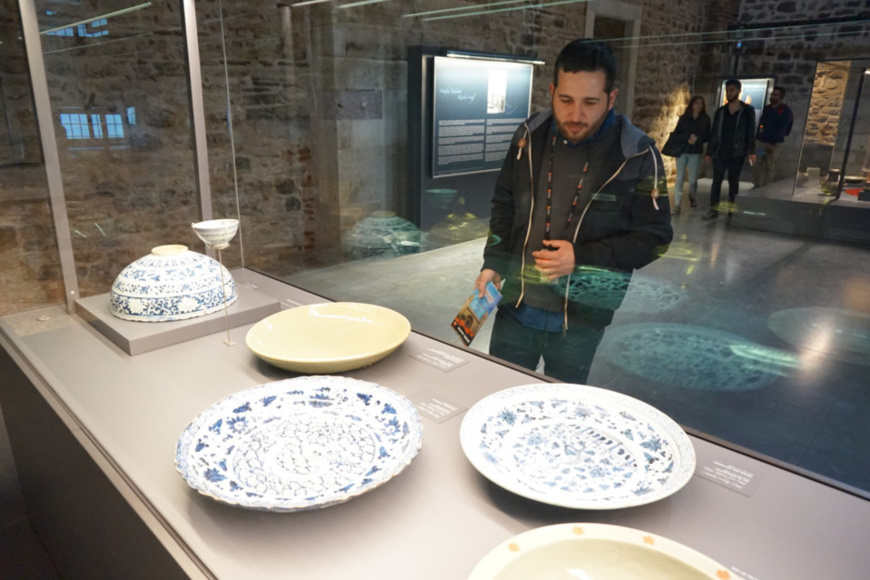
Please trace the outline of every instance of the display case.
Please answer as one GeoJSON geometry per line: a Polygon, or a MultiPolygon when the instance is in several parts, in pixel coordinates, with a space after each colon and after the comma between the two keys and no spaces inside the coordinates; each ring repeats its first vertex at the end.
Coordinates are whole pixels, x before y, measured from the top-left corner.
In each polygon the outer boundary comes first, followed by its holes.
{"type": "MultiPolygon", "coordinates": [[[[870,562],[860,540],[870,531],[870,502],[697,434],[688,438],[696,461],[685,487],[651,503],[605,509],[564,507],[526,498],[521,490],[508,491],[498,476],[489,481],[464,457],[459,434],[464,414],[485,396],[513,386],[538,383],[543,379],[476,353],[414,333],[398,350],[374,365],[341,374],[388,387],[413,402],[422,420],[423,434],[421,451],[404,470],[378,488],[338,505],[291,513],[267,513],[229,505],[193,491],[176,471],[171,452],[188,423],[214,402],[243,389],[298,376],[261,362],[246,348],[227,349],[217,333],[139,355],[128,356],[85,323],[55,307],[0,319],[0,361],[5,379],[1,394],[30,516],[61,571],[71,576],[116,575],[127,577],[283,578],[289,575],[312,578],[378,575],[383,578],[465,578],[488,552],[518,533],[555,523],[615,524],[676,541],[721,563],[717,578],[817,577],[832,574],[857,579],[870,562]]],[[[235,270],[236,279],[290,306],[323,299],[255,273],[235,270]]]]}
{"type": "MultiPolygon", "coordinates": [[[[816,39],[794,55],[799,64],[763,62],[789,44],[785,32],[740,31],[744,53],[734,48],[739,36],[723,28],[708,38],[691,29],[694,24],[615,2],[594,27],[595,9],[520,6],[515,10],[447,4],[425,9],[410,2],[274,4],[189,2],[119,6],[22,0],[3,24],[0,130],[0,392],[28,514],[60,569],[74,573],[92,565],[122,577],[466,577],[484,554],[515,535],[544,525],[571,522],[618,523],[685,544],[725,565],[731,577],[847,577],[870,564],[857,539],[867,532],[870,462],[862,446],[868,435],[863,370],[869,362],[866,249],[807,241],[802,236],[862,242],[867,232],[861,189],[857,194],[848,179],[866,170],[866,63],[846,33],[833,62],[817,62],[816,39]],[[792,134],[800,181],[815,167],[825,203],[804,204],[790,169],[786,200],[741,192],[740,209],[726,225],[702,229],[695,215],[672,219],[675,238],[655,262],[630,276],[607,270],[584,271],[584,283],[564,289],[583,308],[611,306],[617,311],[596,353],[588,383],[651,405],[689,433],[698,467],[687,475],[687,485],[666,499],[611,511],[550,506],[503,489],[480,475],[462,453],[459,425],[472,405],[496,392],[524,384],[552,382],[545,365],[529,372],[488,355],[489,324],[467,348],[449,325],[470,294],[481,267],[489,222],[484,217],[499,162],[488,165],[487,184],[465,190],[439,183],[450,177],[413,184],[430,157],[410,159],[413,137],[429,140],[410,96],[430,87],[408,66],[428,46],[433,54],[463,47],[466,56],[510,57],[532,71],[528,87],[532,111],[549,108],[552,63],[577,30],[640,30],[642,19],[676,40],[622,39],[622,63],[630,62],[632,121],[661,143],[694,93],[715,103],[720,81],[735,67],[740,77],[787,84],[801,120],[792,134]],[[410,399],[422,417],[423,444],[414,460],[390,482],[348,502],[315,511],[274,515],[220,504],[192,490],[176,470],[172,450],[184,428],[211,404],[241,390],[296,375],[258,359],[244,342],[257,322],[292,307],[335,301],[370,303],[403,314],[415,332],[388,357],[342,375],[384,385],[410,399]],[[238,302],[188,320],[137,322],[111,315],[112,285],[124,269],[159,246],[180,245],[226,266],[238,290],[238,302]],[[819,89],[814,83],[829,69],[842,80],[817,81],[843,92],[829,149],[813,148],[810,136],[819,89]],[[238,220],[241,228],[221,254],[198,237],[191,224],[218,219],[238,220]],[[414,202],[438,210],[422,230],[414,202]],[[809,84],[795,70],[811,67],[809,84]]],[[[687,7],[687,19],[702,23],[703,5],[687,7]]],[[[838,24],[816,24],[826,35],[838,24]]]]}
{"type": "Polygon", "coordinates": [[[795,164],[784,158],[777,170],[778,181],[750,191],[746,198],[748,211],[742,216],[741,225],[772,231],[867,244],[865,223],[870,215],[870,207],[865,203],[868,199],[867,147],[868,139],[867,130],[870,108],[864,88],[869,60],[860,58],[852,60],[824,60],[816,64],[802,135],[786,137],[796,140],[800,148],[795,164]],[[796,165],[793,179],[788,174],[788,169],[796,165]]]}

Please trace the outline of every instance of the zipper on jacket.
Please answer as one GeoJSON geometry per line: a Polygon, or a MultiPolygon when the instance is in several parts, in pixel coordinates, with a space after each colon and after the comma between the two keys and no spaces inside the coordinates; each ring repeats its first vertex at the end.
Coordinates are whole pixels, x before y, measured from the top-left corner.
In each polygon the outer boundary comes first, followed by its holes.
{"type": "MultiPolygon", "coordinates": [[[[579,235],[579,230],[587,212],[594,200],[594,196],[601,192],[608,184],[616,178],[630,160],[642,156],[653,151],[649,148],[646,150],[635,154],[625,159],[613,175],[603,184],[599,188],[586,204],[578,220],[572,241],[572,246],[576,245],[576,241],[579,235]]],[[[568,307],[570,284],[572,273],[567,276],[565,293],[563,305],[563,315],[562,336],[566,337],[568,328],[568,307]]],[[[654,159],[654,167],[657,173],[657,160],[654,159]]],[[[657,187],[657,177],[656,182],[653,187],[657,187]]]]}

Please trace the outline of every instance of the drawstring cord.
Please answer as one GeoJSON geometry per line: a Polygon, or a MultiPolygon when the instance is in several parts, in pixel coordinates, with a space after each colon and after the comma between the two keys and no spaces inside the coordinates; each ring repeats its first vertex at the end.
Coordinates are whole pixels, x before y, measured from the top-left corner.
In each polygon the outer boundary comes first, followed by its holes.
{"type": "Polygon", "coordinates": [[[658,163],[653,150],[651,146],[648,149],[652,155],[654,163],[654,181],[653,188],[651,194],[653,205],[656,211],[660,210],[657,200],[660,194],[658,187],[658,174],[657,169],[658,163]]]}

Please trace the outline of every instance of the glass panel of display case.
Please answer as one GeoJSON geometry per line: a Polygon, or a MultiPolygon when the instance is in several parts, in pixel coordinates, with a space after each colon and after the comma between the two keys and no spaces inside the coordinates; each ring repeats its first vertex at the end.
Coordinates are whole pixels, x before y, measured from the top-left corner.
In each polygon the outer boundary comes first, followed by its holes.
{"type": "Polygon", "coordinates": [[[851,122],[844,147],[840,186],[840,200],[857,201],[861,207],[870,207],[866,202],[870,202],[870,67],[870,60],[853,61],[849,76],[857,77],[857,88],[852,101],[844,104],[852,107],[851,122]]]}
{"type": "Polygon", "coordinates": [[[870,107],[868,101],[867,67],[870,63],[868,59],[818,62],[817,66],[802,147],[799,168],[794,189],[794,199],[798,201],[859,207],[864,207],[859,201],[868,201],[868,194],[864,193],[868,177],[868,128],[870,124],[870,107]]]}
{"type": "Polygon", "coordinates": [[[0,20],[0,59],[3,68],[0,77],[0,217],[0,316],[64,301],[64,292],[59,257],[52,219],[48,188],[26,55],[17,8],[12,0],[3,0],[2,5],[8,16],[0,20]]]}
{"type": "MultiPolygon", "coordinates": [[[[531,111],[549,109],[552,67],[560,48],[586,30],[585,12],[576,5],[539,10],[516,2],[490,6],[447,2],[424,8],[409,2],[300,2],[279,5],[251,1],[200,6],[199,24],[215,213],[227,215],[237,199],[241,213],[244,250],[239,258],[246,266],[332,299],[375,303],[404,313],[416,329],[457,345],[461,340],[449,325],[470,294],[481,265],[492,185],[419,187],[414,198],[418,169],[433,181],[459,179],[432,171],[433,157],[413,152],[415,138],[423,142],[433,115],[412,105],[413,94],[435,89],[435,79],[414,68],[414,56],[452,51],[545,60],[533,70],[531,111]],[[416,209],[438,207],[443,222],[424,223],[416,209]]],[[[594,355],[588,382],[643,398],[687,425],[788,461],[796,461],[870,489],[862,470],[836,445],[813,439],[811,433],[860,425],[860,416],[839,412],[836,426],[821,416],[822,411],[785,403],[792,393],[830,373],[849,383],[848,367],[868,353],[861,338],[866,308],[859,289],[870,285],[867,275],[827,276],[825,286],[805,281],[796,293],[795,280],[820,260],[833,267],[827,248],[808,247],[801,237],[743,230],[724,213],[716,222],[699,220],[708,207],[710,166],[703,163],[697,205],[671,217],[675,237],[659,259],[632,274],[594,268],[576,272],[581,282],[563,290],[580,309],[610,308],[616,313],[594,355]],[[799,449],[818,448],[813,459],[799,449]]],[[[762,79],[747,95],[760,110],[773,86],[786,85],[798,128],[784,143],[776,178],[789,198],[800,151],[799,132],[814,119],[808,103],[815,60],[800,53],[796,64],[783,57],[790,43],[787,32],[743,31],[740,37],[707,35],[674,23],[662,36],[625,39],[618,48],[638,53],[632,121],[661,146],[694,94],[705,97],[708,115],[714,115],[723,78],[762,79]]],[[[488,353],[492,322],[476,336],[470,347],[488,353]]],[[[750,195],[752,167],[745,164],[740,196],[750,195]]],[[[592,32],[611,37],[618,31],[604,18],[592,32]]],[[[673,177],[676,159],[665,157],[664,168],[673,177]]],[[[826,391],[824,409],[843,394],[826,391]]],[[[861,250],[843,249],[850,260],[861,260],[861,250]]],[[[641,20],[656,21],[645,9],[641,20]]],[[[538,372],[556,372],[543,363],[538,372]]],[[[820,23],[819,35],[831,32],[820,23]]],[[[834,141],[826,152],[829,164],[834,141]]]]}
{"type": "Polygon", "coordinates": [[[337,223],[331,215],[336,204],[321,203],[314,191],[311,147],[317,85],[308,58],[308,23],[304,20],[292,21],[289,4],[269,4],[253,1],[229,4],[218,2],[197,4],[199,44],[213,209],[216,218],[239,217],[241,223],[238,235],[223,256],[227,266],[245,265],[278,276],[300,269],[314,247],[311,243],[314,229],[320,226],[328,235],[337,235],[337,223]],[[315,204],[318,208],[318,221],[311,210],[315,204]]]}
{"type": "Polygon", "coordinates": [[[181,12],[177,4],[107,0],[85,3],[50,0],[35,1],[64,192],[81,297],[107,292],[120,270],[158,245],[177,243],[202,248],[189,225],[200,217],[191,132],[190,96],[181,12]]]}
{"type": "MultiPolygon", "coordinates": [[[[549,110],[552,68],[560,48],[587,30],[585,3],[472,5],[448,0],[429,7],[413,2],[239,2],[198,3],[197,18],[212,200],[215,218],[240,216],[241,232],[223,257],[228,266],[244,266],[332,299],[373,303],[402,312],[417,330],[457,345],[462,341],[450,325],[470,294],[483,262],[493,182],[414,188],[420,168],[434,182],[433,157],[411,150],[433,117],[412,105],[412,94],[433,90],[435,82],[412,66],[413,54],[455,51],[545,61],[534,67],[530,111],[549,110]],[[441,212],[433,223],[423,223],[416,201],[441,212]]],[[[747,163],[733,218],[701,219],[709,208],[711,164],[699,159],[701,171],[695,208],[688,203],[690,184],[685,185],[681,212],[669,216],[675,237],[656,260],[634,272],[594,267],[577,268],[574,284],[557,287],[577,311],[614,310],[590,364],[589,383],[635,396],[659,408],[682,424],[864,489],[870,489],[870,462],[854,449],[868,437],[862,369],[870,358],[867,250],[815,242],[791,233],[749,230],[738,225],[751,186],[747,163]]],[[[188,224],[198,219],[184,45],[178,4],[81,4],[40,0],[40,23],[81,293],[104,292],[120,268],[160,243],[198,244],[188,224]]],[[[694,94],[702,96],[712,117],[723,78],[764,79],[750,104],[761,104],[769,86],[785,85],[796,128],[781,151],[785,198],[799,198],[792,179],[797,162],[806,181],[828,179],[835,164],[843,175],[866,175],[866,93],[859,98],[851,73],[867,49],[837,23],[810,24],[802,41],[756,10],[764,1],[744,6],[754,24],[738,33],[704,12],[704,3],[688,3],[684,20],[645,6],[635,29],[654,24],[657,33],[625,39],[621,49],[637,55],[631,122],[662,146],[694,94]],[[836,33],[839,43],[829,56],[849,65],[820,64],[848,74],[824,82],[841,101],[828,112],[817,111],[814,76],[823,41],[836,33]]],[[[487,111],[507,111],[506,90],[486,92],[487,111]]],[[[19,225],[11,239],[0,224],[3,259],[23,240],[19,225]]],[[[491,318],[470,346],[488,353],[492,329],[491,318]]],[[[663,164],[671,197],[678,159],[665,156],[663,164]]],[[[604,15],[597,32],[611,37],[619,31],[604,15]]],[[[509,87],[504,76],[486,73],[493,86],[509,87]]],[[[554,366],[545,362],[533,368],[558,379],[554,366]]],[[[635,4],[612,1],[614,14],[635,4]]],[[[856,197],[843,190],[837,203],[856,197]]]]}

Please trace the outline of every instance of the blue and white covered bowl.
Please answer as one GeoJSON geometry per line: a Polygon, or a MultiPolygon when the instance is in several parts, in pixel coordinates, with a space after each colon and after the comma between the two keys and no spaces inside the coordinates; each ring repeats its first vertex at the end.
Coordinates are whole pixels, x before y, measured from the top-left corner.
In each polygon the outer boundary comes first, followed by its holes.
{"type": "Polygon", "coordinates": [[[211,257],[188,250],[185,245],[165,245],[153,248],[151,254],[136,260],[121,271],[112,286],[110,293],[110,310],[113,315],[124,320],[148,322],[158,322],[182,320],[212,313],[223,308],[225,295],[228,306],[237,300],[236,286],[230,272],[211,257]]]}

